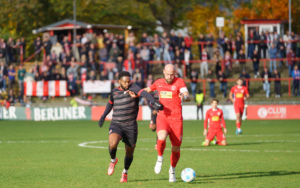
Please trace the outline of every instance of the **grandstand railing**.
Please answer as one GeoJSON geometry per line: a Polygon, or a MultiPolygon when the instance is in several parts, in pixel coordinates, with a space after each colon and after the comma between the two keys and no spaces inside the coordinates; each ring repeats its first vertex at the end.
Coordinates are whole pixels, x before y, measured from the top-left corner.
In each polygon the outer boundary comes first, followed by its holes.
{"type": "MultiPolygon", "coordinates": [[[[291,97],[291,81],[293,81],[293,78],[270,78],[267,80],[271,82],[274,81],[288,81],[288,96],[291,97]]],[[[246,83],[246,87],[249,88],[249,82],[263,82],[266,80],[263,78],[251,78],[249,79],[245,79],[246,83]]],[[[206,89],[206,83],[210,83],[205,79],[197,79],[198,84],[199,83],[202,83],[203,93],[205,97],[207,92],[206,89]]],[[[238,80],[234,78],[227,78],[229,79],[224,79],[223,81],[228,83],[229,82],[235,82],[238,80]]],[[[184,79],[185,83],[189,83],[191,82],[190,79],[184,79]]],[[[214,83],[221,82],[217,79],[212,79],[212,82],[216,82],[214,83]]],[[[230,88],[229,89],[230,91],[230,88]]]]}

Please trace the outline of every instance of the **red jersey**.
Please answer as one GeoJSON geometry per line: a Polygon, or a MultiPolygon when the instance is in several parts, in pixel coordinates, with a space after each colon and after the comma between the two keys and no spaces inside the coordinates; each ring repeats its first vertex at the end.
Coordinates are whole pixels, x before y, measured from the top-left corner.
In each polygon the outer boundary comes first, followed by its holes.
{"type": "Polygon", "coordinates": [[[166,83],[165,79],[163,78],[159,79],[153,83],[149,88],[153,91],[157,90],[159,94],[159,101],[163,106],[163,110],[158,113],[162,114],[169,118],[174,119],[182,119],[182,102],[179,96],[179,94],[185,91],[188,91],[186,85],[183,80],[183,79],[175,77],[172,83],[170,84],[166,83]]]}
{"type": "Polygon", "coordinates": [[[209,118],[209,129],[212,130],[218,130],[222,128],[222,125],[225,129],[226,127],[226,125],[223,116],[223,111],[220,109],[219,108],[215,109],[210,108],[206,113],[206,115],[204,123],[204,129],[207,129],[207,122],[209,118]]]}
{"type": "Polygon", "coordinates": [[[237,105],[244,105],[244,97],[248,94],[249,94],[247,87],[243,86],[236,86],[238,85],[234,86],[231,89],[231,93],[235,94],[234,95],[234,100],[235,98],[234,104],[237,105]]]}

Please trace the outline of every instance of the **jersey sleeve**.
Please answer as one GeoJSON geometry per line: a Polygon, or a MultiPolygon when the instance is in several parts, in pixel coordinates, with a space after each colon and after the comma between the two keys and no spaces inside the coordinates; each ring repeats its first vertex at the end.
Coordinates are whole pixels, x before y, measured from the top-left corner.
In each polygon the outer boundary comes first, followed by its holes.
{"type": "Polygon", "coordinates": [[[113,91],[115,90],[112,90],[111,93],[109,101],[110,104],[113,104],[114,102],[113,95],[113,91]]]}
{"type": "Polygon", "coordinates": [[[180,91],[180,93],[187,92],[188,92],[187,86],[186,85],[184,81],[182,81],[184,80],[180,78],[178,81],[178,87],[180,91]]]}
{"type": "Polygon", "coordinates": [[[150,87],[151,90],[153,91],[157,90],[157,81],[155,81],[150,87]]]}
{"type": "Polygon", "coordinates": [[[138,95],[140,95],[141,92],[144,91],[144,90],[135,84],[132,84],[129,88],[128,90],[133,92],[138,95]]]}

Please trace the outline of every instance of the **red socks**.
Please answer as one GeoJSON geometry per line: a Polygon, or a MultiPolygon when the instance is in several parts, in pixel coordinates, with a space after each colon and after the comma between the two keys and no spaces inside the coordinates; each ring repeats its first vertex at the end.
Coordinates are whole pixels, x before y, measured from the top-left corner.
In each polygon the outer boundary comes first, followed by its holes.
{"type": "Polygon", "coordinates": [[[180,151],[176,152],[173,152],[173,150],[170,158],[171,164],[171,166],[175,168],[179,160],[180,156],[180,151]]]}
{"type": "Polygon", "coordinates": [[[161,140],[157,139],[157,146],[158,156],[162,156],[164,152],[164,150],[166,146],[166,141],[165,140],[161,140]]]}
{"type": "Polygon", "coordinates": [[[240,130],[241,126],[241,122],[237,123],[236,124],[237,128],[239,128],[240,130]]]}

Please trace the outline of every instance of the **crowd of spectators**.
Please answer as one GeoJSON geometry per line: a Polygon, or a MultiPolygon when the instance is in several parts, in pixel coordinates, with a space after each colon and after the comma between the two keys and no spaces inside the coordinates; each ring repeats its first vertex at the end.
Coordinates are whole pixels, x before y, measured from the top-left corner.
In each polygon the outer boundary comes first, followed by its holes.
{"type": "MultiPolygon", "coordinates": [[[[276,31],[259,33],[257,28],[249,31],[248,41],[244,41],[244,36],[239,31],[235,36],[221,32],[219,38],[214,38],[212,34],[200,34],[195,38],[188,34],[184,36],[179,32],[173,31],[169,34],[164,31],[161,36],[157,34],[150,36],[146,33],[142,34],[141,38],[136,37],[134,33],[130,33],[126,40],[123,35],[106,32],[102,34],[84,34],[76,36],[75,46],[66,35],[62,40],[53,45],[49,36],[37,37],[33,44],[36,52],[35,58],[36,62],[43,59],[42,64],[36,63],[27,73],[21,63],[15,70],[13,62],[20,62],[21,53],[25,56],[26,43],[23,37],[14,41],[11,37],[5,42],[3,38],[0,39],[0,92],[6,91],[13,95],[17,79],[19,85],[18,96],[22,96],[24,89],[23,85],[24,81],[34,81],[63,80],[67,81],[71,95],[81,94],[83,98],[87,97],[82,90],[82,82],[90,80],[108,80],[115,81],[119,72],[123,70],[129,71],[132,75],[133,82],[142,87],[150,84],[149,80],[153,82],[154,64],[164,65],[170,63],[175,65],[177,76],[190,78],[191,95],[195,96],[199,77],[205,79],[209,84],[210,97],[215,97],[215,82],[220,82],[220,89],[224,98],[227,97],[227,78],[232,78],[234,62],[240,65],[240,76],[245,80],[251,78],[250,73],[256,78],[263,78],[263,88],[266,92],[266,97],[270,97],[270,78],[273,78],[276,97],[281,97],[280,72],[284,69],[288,69],[289,76],[293,78],[293,94],[299,96],[299,71],[296,63],[300,63],[292,58],[300,58],[300,44],[299,35],[288,33],[279,36],[276,31]],[[269,66],[261,70],[259,65],[262,59],[268,59],[269,66]],[[274,60],[278,58],[287,58],[287,60],[274,60]],[[41,58],[42,50],[44,50],[44,58],[41,58]],[[253,69],[248,65],[252,61],[253,69]],[[245,46],[247,44],[247,52],[245,46]]],[[[107,98],[108,94],[103,93],[102,97],[107,98]]],[[[251,85],[244,80],[244,85],[251,85]]]]}

